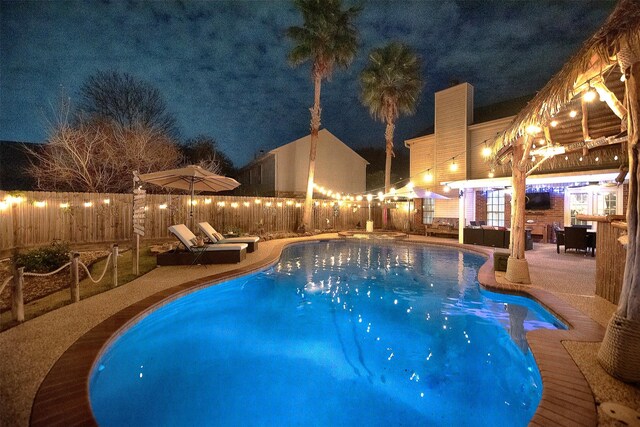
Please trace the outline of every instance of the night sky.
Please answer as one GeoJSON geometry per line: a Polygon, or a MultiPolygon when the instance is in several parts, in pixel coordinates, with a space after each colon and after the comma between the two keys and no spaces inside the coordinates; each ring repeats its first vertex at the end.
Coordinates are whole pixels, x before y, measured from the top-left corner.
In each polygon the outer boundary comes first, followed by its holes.
{"type": "MultiPolygon", "coordinates": [[[[61,90],[77,102],[79,88],[86,78],[97,71],[114,70],[129,73],[159,88],[170,110],[177,118],[182,140],[201,134],[213,136],[238,167],[248,163],[259,149],[268,150],[308,134],[313,91],[307,64],[293,70],[287,63],[286,54],[293,44],[283,36],[286,28],[303,22],[289,1],[37,1],[2,1],[0,13],[0,140],[39,142],[46,140],[47,124],[61,90]]],[[[467,81],[476,87],[476,107],[538,91],[594,31],[602,24],[615,5],[615,1],[458,1],[450,0],[396,1],[364,0],[364,10],[355,22],[360,32],[360,47],[353,65],[346,71],[338,69],[331,81],[322,83],[322,125],[351,147],[384,146],[384,125],[373,120],[360,102],[358,76],[367,61],[368,51],[396,39],[413,46],[422,58],[425,87],[416,116],[398,120],[395,139],[397,150],[405,150],[401,142],[432,124],[434,91],[446,88],[451,80],[467,81]]]]}

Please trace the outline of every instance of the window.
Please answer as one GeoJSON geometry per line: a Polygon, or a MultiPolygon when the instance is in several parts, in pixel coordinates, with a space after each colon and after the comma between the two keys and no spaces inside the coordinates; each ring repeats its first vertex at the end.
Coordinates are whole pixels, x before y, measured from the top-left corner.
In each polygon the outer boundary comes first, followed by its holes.
{"type": "Polygon", "coordinates": [[[623,208],[621,203],[623,195],[622,190],[622,186],[618,187],[598,186],[592,185],[574,188],[567,188],[565,192],[565,224],[590,224],[596,226],[596,222],[588,222],[577,220],[575,216],[579,214],[592,215],[614,215],[623,213],[623,208]]]}
{"type": "Polygon", "coordinates": [[[422,199],[423,219],[423,224],[432,224],[434,219],[435,211],[435,199],[428,198],[422,199]]]}
{"type": "Polygon", "coordinates": [[[493,190],[487,192],[487,225],[498,226],[504,226],[505,222],[505,190],[493,190]]]}
{"type": "Polygon", "coordinates": [[[576,219],[576,215],[581,214],[589,214],[589,193],[573,193],[569,195],[570,207],[570,222],[572,225],[581,224],[586,224],[586,222],[576,219]]]}

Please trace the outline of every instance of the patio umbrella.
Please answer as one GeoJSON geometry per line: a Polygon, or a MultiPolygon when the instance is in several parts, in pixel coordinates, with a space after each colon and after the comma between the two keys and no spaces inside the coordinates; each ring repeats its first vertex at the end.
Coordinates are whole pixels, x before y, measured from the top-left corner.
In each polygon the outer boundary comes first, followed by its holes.
{"type": "Polygon", "coordinates": [[[190,214],[191,227],[193,227],[193,200],[195,191],[204,191],[215,192],[233,190],[241,184],[232,178],[216,174],[196,165],[190,165],[182,168],[168,170],[138,175],[141,181],[157,185],[164,187],[180,189],[189,191],[191,195],[190,214]]]}
{"type": "Polygon", "coordinates": [[[427,198],[434,199],[450,199],[447,197],[420,187],[414,186],[412,187],[408,184],[398,189],[394,192],[390,192],[384,195],[385,198],[391,198],[395,197],[409,199],[418,198],[423,199],[427,198]]]}

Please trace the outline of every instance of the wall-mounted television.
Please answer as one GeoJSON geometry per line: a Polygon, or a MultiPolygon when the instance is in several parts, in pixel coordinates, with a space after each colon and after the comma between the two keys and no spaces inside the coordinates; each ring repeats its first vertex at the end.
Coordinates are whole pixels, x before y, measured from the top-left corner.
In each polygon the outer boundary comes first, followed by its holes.
{"type": "Polygon", "coordinates": [[[551,208],[551,200],[549,192],[541,192],[537,193],[526,193],[525,202],[525,210],[545,210],[551,208]]]}

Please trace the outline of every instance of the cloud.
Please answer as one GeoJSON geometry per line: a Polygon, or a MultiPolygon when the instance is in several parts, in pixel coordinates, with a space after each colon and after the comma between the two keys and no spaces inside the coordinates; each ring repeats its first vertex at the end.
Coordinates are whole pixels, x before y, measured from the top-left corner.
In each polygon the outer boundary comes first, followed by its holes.
{"type": "MultiPolygon", "coordinates": [[[[286,55],[292,44],[284,36],[286,27],[302,23],[291,2],[233,1],[212,2],[170,1],[89,2],[77,1],[45,2],[3,2],[0,29],[3,48],[0,54],[0,139],[42,141],[47,135],[42,119],[64,86],[73,99],[86,77],[99,70],[115,70],[130,73],[151,83],[162,92],[171,111],[176,115],[184,139],[201,134],[212,135],[238,166],[248,162],[259,149],[270,149],[309,133],[309,110],[314,96],[307,64],[293,70],[286,62],[286,55]]],[[[588,36],[593,33],[613,8],[613,1],[556,2],[546,1],[493,2],[443,1],[394,1],[370,0],[356,22],[360,32],[360,49],[350,69],[336,71],[332,81],[322,83],[323,125],[353,147],[384,144],[384,125],[373,120],[360,102],[358,76],[367,61],[368,51],[392,40],[401,40],[415,48],[422,58],[426,87],[415,116],[398,120],[395,146],[433,122],[433,91],[445,88],[452,77],[475,85],[477,106],[514,97],[539,90],[588,36]]]]}

